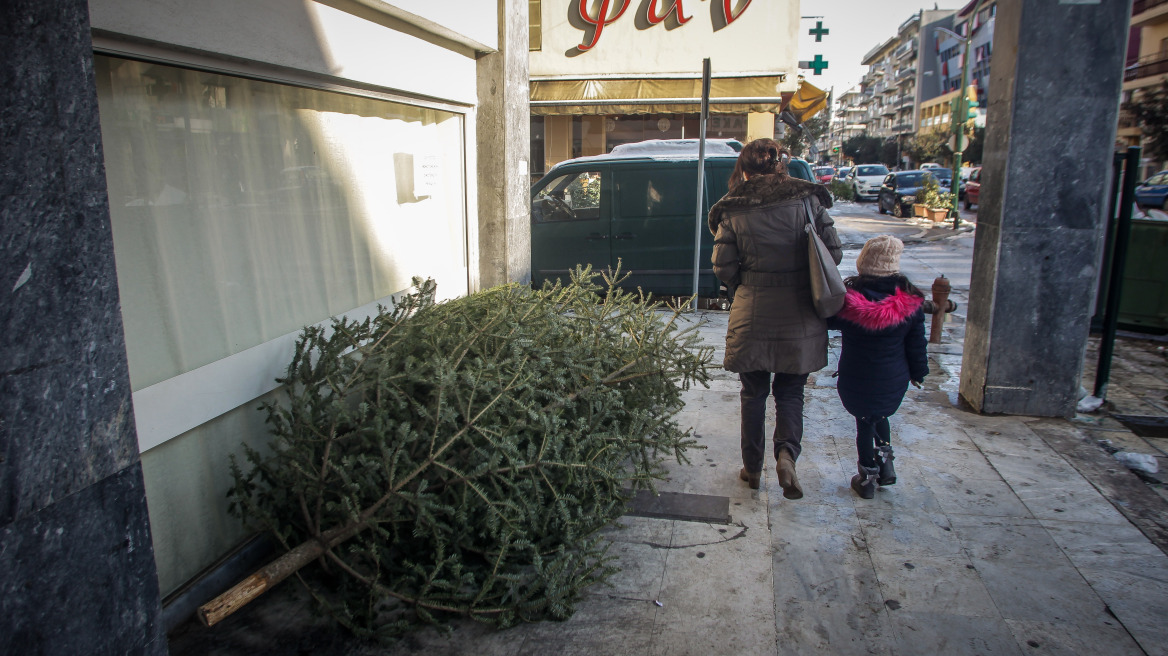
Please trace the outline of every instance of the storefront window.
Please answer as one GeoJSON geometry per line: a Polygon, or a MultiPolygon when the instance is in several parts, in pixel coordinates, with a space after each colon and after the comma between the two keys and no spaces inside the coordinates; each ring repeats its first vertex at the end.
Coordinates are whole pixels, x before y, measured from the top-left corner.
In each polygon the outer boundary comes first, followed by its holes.
{"type": "Polygon", "coordinates": [[[412,275],[435,277],[444,297],[467,293],[467,271],[463,115],[386,101],[97,55],[95,63],[117,269],[132,384],[136,391],[408,288],[412,275]]]}

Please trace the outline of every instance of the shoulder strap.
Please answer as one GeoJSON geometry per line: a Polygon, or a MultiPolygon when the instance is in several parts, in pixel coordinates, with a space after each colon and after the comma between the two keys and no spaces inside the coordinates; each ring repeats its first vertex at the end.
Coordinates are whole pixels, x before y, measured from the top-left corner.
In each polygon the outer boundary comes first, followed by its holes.
{"type": "Polygon", "coordinates": [[[811,195],[803,197],[803,201],[809,225],[810,224],[814,229],[815,223],[815,215],[812,208],[810,200],[811,195]]]}

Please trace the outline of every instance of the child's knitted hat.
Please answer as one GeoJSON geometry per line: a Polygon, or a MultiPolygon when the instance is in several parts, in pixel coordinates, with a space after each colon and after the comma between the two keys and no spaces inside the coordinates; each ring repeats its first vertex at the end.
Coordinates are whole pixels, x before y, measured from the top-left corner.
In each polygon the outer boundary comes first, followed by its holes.
{"type": "Polygon", "coordinates": [[[890,276],[899,273],[899,259],[904,247],[903,242],[894,236],[886,235],[881,235],[868,240],[863,247],[856,261],[857,270],[860,275],[880,277],[890,276]]]}

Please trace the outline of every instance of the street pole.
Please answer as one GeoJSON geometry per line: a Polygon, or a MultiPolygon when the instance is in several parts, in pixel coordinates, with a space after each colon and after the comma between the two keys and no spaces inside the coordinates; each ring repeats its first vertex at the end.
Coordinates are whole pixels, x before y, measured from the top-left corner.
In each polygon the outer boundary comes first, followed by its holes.
{"type": "Polygon", "coordinates": [[[692,293],[693,298],[691,310],[697,311],[697,296],[699,288],[700,260],[700,250],[702,230],[705,224],[704,209],[704,177],[705,153],[711,79],[711,63],[710,58],[704,58],[703,63],[702,94],[700,110],[699,127],[699,141],[698,174],[696,198],[696,213],[694,246],[692,293]]]}
{"type": "Polygon", "coordinates": [[[973,23],[977,19],[982,1],[978,0],[969,19],[967,33],[964,38],[964,49],[962,61],[962,69],[961,84],[955,104],[952,126],[954,137],[954,161],[951,182],[953,229],[958,230],[960,222],[959,206],[960,172],[965,141],[964,127],[968,118],[967,95],[969,54],[974,31],[973,23]]]}

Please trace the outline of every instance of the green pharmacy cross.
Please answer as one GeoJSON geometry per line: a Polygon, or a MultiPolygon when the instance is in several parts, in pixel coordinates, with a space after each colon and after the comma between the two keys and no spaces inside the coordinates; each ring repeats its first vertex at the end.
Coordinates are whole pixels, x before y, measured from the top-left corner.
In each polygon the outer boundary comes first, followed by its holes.
{"type": "Polygon", "coordinates": [[[829,66],[827,61],[823,60],[822,55],[817,54],[813,61],[803,60],[799,62],[799,68],[808,69],[813,69],[815,75],[821,75],[823,70],[828,68],[829,66]]]}
{"type": "Polygon", "coordinates": [[[821,42],[823,36],[829,34],[829,30],[823,28],[823,24],[822,21],[817,21],[816,26],[814,29],[809,30],[809,34],[815,36],[816,42],[821,42]]]}

